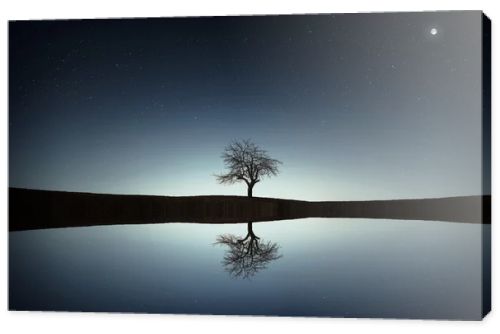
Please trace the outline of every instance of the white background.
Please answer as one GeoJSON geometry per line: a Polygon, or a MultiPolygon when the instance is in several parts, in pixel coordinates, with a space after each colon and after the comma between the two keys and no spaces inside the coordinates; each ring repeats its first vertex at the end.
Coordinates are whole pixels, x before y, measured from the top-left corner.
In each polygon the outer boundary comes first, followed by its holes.
{"type": "MultiPolygon", "coordinates": [[[[2,75],[0,94],[2,111],[0,119],[0,147],[2,154],[0,158],[0,217],[3,231],[7,231],[7,190],[8,186],[7,149],[8,132],[7,123],[8,114],[7,101],[8,78],[7,47],[7,21],[15,19],[33,19],[119,17],[196,16],[244,14],[328,13],[398,11],[446,10],[472,9],[484,11],[493,21],[493,171],[498,166],[499,136],[494,134],[500,130],[499,118],[495,113],[497,86],[499,75],[495,60],[498,49],[499,34],[495,23],[500,22],[500,1],[456,1],[423,0],[407,2],[399,1],[369,1],[347,0],[341,1],[291,0],[285,1],[259,0],[195,1],[185,0],[172,2],[147,0],[134,1],[126,0],[117,1],[89,0],[84,1],[60,0],[2,0],[0,7],[1,50],[0,59],[2,75]]],[[[117,332],[121,333],[154,332],[162,333],[183,332],[222,333],[227,332],[248,333],[271,332],[302,333],[358,331],[376,333],[394,333],[449,332],[459,333],[482,332],[499,332],[500,325],[498,265],[498,232],[495,225],[493,233],[493,311],[481,322],[356,319],[302,318],[153,315],[37,312],[7,312],[7,232],[1,233],[0,282],[0,330],[4,333],[86,333],[117,332]]],[[[493,175],[493,194],[499,190],[499,182],[493,175]]],[[[497,220],[499,206],[496,202],[493,208],[493,221],[497,220]]]]}

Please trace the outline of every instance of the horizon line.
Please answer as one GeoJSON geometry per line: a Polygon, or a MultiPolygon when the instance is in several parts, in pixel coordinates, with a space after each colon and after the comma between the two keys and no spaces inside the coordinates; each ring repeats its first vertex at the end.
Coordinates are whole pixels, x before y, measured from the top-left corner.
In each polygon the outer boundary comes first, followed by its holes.
{"type": "Polygon", "coordinates": [[[250,197],[243,195],[188,195],[179,196],[171,195],[136,194],[132,193],[105,193],[84,191],[57,190],[32,188],[14,187],[9,186],[8,189],[24,190],[29,191],[59,192],[67,193],[101,195],[116,196],[134,196],[157,197],[183,198],[194,197],[240,197],[245,198],[266,199],[289,200],[293,201],[310,202],[318,203],[325,202],[362,202],[385,201],[417,200],[441,199],[471,197],[484,197],[491,196],[491,194],[459,195],[435,197],[426,197],[404,198],[378,199],[354,200],[323,200],[315,201],[300,199],[295,199],[271,197],[254,196],[250,197]]]}

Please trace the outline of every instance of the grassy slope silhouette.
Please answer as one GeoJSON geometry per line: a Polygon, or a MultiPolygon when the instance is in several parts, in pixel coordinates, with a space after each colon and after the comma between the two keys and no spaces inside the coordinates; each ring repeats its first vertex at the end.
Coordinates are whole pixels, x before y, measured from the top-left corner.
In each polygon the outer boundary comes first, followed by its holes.
{"type": "Polygon", "coordinates": [[[122,224],[142,224],[176,222],[215,223],[245,223],[249,221],[255,222],[313,217],[350,218],[376,218],[414,220],[430,220],[471,223],[490,223],[491,219],[490,207],[491,196],[471,196],[425,199],[366,201],[343,201],[313,202],[281,199],[235,196],[200,196],[178,197],[135,195],[121,195],[52,191],[9,188],[9,231],[51,228],[122,224]]]}

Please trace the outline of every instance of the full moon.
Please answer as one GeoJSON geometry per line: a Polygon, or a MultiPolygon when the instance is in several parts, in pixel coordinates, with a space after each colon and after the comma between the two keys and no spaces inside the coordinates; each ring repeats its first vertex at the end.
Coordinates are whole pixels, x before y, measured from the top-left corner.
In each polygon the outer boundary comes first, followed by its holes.
{"type": "Polygon", "coordinates": [[[430,34],[433,35],[437,35],[438,31],[436,28],[432,28],[430,31],[430,34]]]}

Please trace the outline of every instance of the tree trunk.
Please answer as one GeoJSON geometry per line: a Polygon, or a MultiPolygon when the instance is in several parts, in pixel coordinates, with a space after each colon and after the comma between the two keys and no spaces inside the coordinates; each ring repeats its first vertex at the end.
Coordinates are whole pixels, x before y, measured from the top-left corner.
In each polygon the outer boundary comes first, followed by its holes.
{"type": "Polygon", "coordinates": [[[254,222],[248,222],[247,227],[247,234],[252,240],[257,239],[258,239],[260,238],[256,236],[253,231],[252,224],[254,222]]]}
{"type": "Polygon", "coordinates": [[[248,197],[253,197],[253,185],[248,185],[247,193],[248,197]]]}

